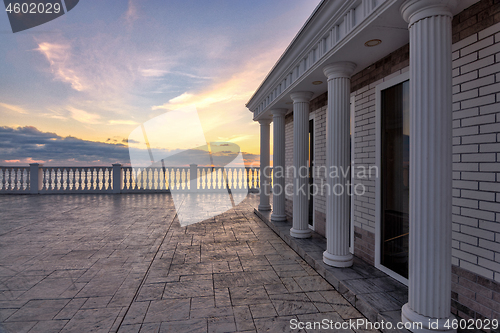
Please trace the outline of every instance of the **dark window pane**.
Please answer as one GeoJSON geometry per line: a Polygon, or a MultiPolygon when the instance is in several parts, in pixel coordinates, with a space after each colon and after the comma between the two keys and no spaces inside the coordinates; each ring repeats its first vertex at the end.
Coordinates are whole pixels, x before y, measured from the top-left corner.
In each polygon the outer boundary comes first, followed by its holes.
{"type": "Polygon", "coordinates": [[[382,91],[381,100],[382,119],[381,140],[382,147],[381,166],[382,201],[381,218],[381,261],[382,265],[407,278],[408,272],[409,190],[409,80],[382,91]]]}

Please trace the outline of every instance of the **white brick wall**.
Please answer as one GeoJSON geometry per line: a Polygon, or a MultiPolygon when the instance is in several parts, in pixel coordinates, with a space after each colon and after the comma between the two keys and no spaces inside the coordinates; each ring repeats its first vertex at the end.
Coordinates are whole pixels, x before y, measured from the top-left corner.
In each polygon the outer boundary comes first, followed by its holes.
{"type": "MultiPolygon", "coordinates": [[[[316,110],[312,111],[314,118],[314,162],[315,168],[320,168],[326,166],[326,112],[327,106],[325,106],[316,110]]],[[[314,206],[315,210],[320,212],[326,214],[326,196],[321,194],[314,196],[314,206]]],[[[314,182],[320,189],[322,180],[324,185],[327,182],[325,177],[324,173],[316,174],[314,176],[314,182]]]]}
{"type": "MultiPolygon", "coordinates": [[[[285,170],[289,170],[286,168],[293,166],[293,115],[288,115],[285,119],[285,170]]],[[[288,184],[293,184],[293,177],[286,172],[285,175],[285,184],[286,188],[294,188],[288,184]]],[[[286,199],[293,200],[293,195],[285,195],[286,199]]],[[[286,191],[286,193],[292,193],[291,189],[290,191],[286,191]]],[[[286,212],[291,215],[292,211],[286,212]]]]}
{"type": "Polygon", "coordinates": [[[500,24],[496,24],[453,45],[453,120],[453,145],[453,212],[453,264],[474,272],[488,278],[500,281],[500,195],[500,134],[500,41],[500,24]]]}

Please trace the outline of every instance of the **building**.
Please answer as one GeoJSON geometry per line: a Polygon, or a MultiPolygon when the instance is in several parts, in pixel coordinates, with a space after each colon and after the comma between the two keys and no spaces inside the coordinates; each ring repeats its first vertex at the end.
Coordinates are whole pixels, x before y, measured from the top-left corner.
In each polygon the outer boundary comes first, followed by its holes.
{"type": "Polygon", "coordinates": [[[273,122],[273,159],[272,192],[270,169],[261,173],[261,197],[259,210],[272,210],[271,221],[292,220],[291,237],[308,238],[313,230],[327,238],[327,248],[323,255],[323,262],[333,267],[350,267],[355,255],[408,286],[408,302],[401,310],[403,322],[421,322],[425,325],[431,319],[439,319],[439,330],[449,330],[443,324],[454,314],[462,319],[500,319],[500,2],[496,0],[349,0],[321,2],[250,99],[247,106],[261,126],[261,171],[270,163],[270,127],[273,122]]]}

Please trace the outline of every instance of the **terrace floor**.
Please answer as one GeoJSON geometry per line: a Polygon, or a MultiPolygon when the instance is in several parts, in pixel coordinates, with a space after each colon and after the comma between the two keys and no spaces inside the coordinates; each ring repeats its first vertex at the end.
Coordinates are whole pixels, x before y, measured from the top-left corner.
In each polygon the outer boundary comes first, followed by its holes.
{"type": "Polygon", "coordinates": [[[0,195],[0,332],[222,332],[318,332],[318,330],[290,330],[290,320],[341,322],[364,317],[262,221],[252,212],[259,201],[257,195],[250,195],[239,205],[218,216],[210,217],[221,194],[190,194],[180,201],[167,194],[73,195],[0,195]],[[174,207],[186,212],[204,212],[205,221],[181,227],[174,207]]]}

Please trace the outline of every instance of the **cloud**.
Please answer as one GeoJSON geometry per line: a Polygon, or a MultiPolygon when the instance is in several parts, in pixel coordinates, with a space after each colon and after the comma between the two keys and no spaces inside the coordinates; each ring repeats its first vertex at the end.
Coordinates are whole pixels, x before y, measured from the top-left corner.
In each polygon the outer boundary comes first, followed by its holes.
{"type": "MultiPolygon", "coordinates": [[[[63,137],[51,132],[43,132],[32,126],[15,128],[9,127],[0,127],[0,165],[26,165],[30,163],[41,163],[48,166],[108,166],[114,163],[120,163],[124,165],[130,165],[130,159],[127,139],[122,139],[118,137],[108,138],[107,143],[84,140],[70,136],[63,137]]],[[[154,149],[155,156],[170,155],[164,162],[165,166],[186,166],[192,163],[198,164],[200,160],[205,160],[202,155],[208,154],[206,148],[181,150],[154,149]]],[[[217,150],[212,147],[213,160],[219,165],[225,165],[231,162],[237,154],[237,150],[217,150]]],[[[258,166],[259,155],[242,152],[244,160],[246,166],[258,166]]],[[[161,161],[157,161],[156,165],[161,165],[161,161]]],[[[221,147],[228,148],[223,143],[221,147]]]]}
{"type": "Polygon", "coordinates": [[[36,50],[43,54],[49,62],[53,73],[56,78],[57,79],[63,82],[69,83],[74,90],[78,91],[83,91],[89,88],[77,71],[73,70],[70,65],[72,56],[70,45],[60,43],[40,42],[36,50]]]}
{"type": "Polygon", "coordinates": [[[28,112],[21,107],[20,106],[3,103],[0,103],[0,106],[15,112],[22,114],[28,114],[28,112]]]}
{"type": "Polygon", "coordinates": [[[99,161],[97,164],[101,166],[106,166],[116,162],[124,164],[129,163],[129,158],[128,147],[122,143],[114,144],[84,140],[69,136],[65,138],[50,132],[43,132],[32,126],[15,128],[7,127],[0,127],[0,142],[2,142],[0,149],[0,164],[21,164],[25,165],[33,161],[37,161],[49,165],[68,166],[89,165],[96,165],[95,161],[99,161]]]}
{"type": "Polygon", "coordinates": [[[136,125],[139,124],[135,121],[129,120],[111,120],[110,119],[109,124],[114,125],[136,125]]]}
{"type": "Polygon", "coordinates": [[[136,5],[133,0],[129,0],[128,3],[128,8],[125,14],[125,20],[127,24],[127,25],[131,26],[139,17],[138,14],[138,10],[136,5]]]}
{"type": "Polygon", "coordinates": [[[68,111],[70,111],[71,115],[72,118],[80,122],[90,124],[98,124],[100,123],[99,119],[102,117],[99,115],[90,113],[86,111],[74,108],[75,107],[68,107],[68,111]]]}

